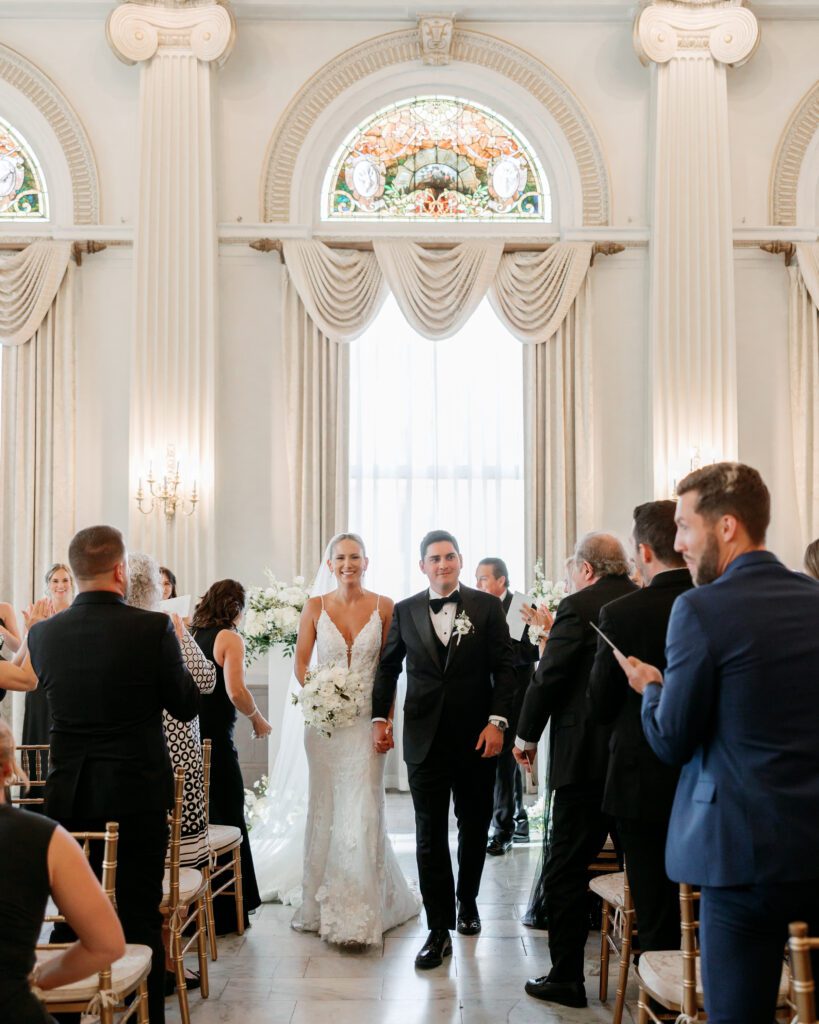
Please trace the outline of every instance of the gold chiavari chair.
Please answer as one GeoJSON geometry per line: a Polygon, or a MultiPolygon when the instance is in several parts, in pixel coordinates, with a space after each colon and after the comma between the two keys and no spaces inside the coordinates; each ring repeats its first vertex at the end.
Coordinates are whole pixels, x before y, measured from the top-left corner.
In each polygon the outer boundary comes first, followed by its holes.
{"type": "Polygon", "coordinates": [[[208,999],[209,991],[206,927],[207,923],[206,898],[207,884],[204,872],[193,868],[181,867],[180,862],[185,769],[177,768],[174,774],[174,802],[170,822],[170,838],[168,864],[163,881],[163,899],[160,909],[167,922],[169,937],[169,953],[174,971],[182,1024],[189,1024],[190,1018],[184,963],[184,956],[196,945],[200,975],[200,995],[208,999]]]}
{"type": "MultiPolygon", "coordinates": [[[[127,943],[125,955],[97,975],[48,991],[35,990],[50,1014],[79,1013],[98,1015],[101,1024],[119,1024],[134,1019],[140,1024],[149,1024],[147,978],[151,968],[152,952],[148,946],[127,943]],[[135,997],[130,1006],[125,1007],[124,1000],[135,992],[135,997]]],[[[108,898],[115,906],[115,894],[118,836],[118,824],[109,822],[104,832],[71,833],[82,847],[86,857],[90,857],[91,842],[104,841],[101,884],[108,898]]],[[[41,963],[56,955],[57,951],[66,948],[68,944],[43,944],[36,947],[37,962],[41,963]]],[[[45,923],[64,922],[63,915],[46,915],[45,923]]]]}
{"type": "Polygon", "coordinates": [[[590,888],[602,901],[599,997],[601,1002],[607,1002],[608,990],[610,953],[614,952],[619,959],[619,972],[612,1020],[614,1024],[621,1024],[625,1002],[626,988],[636,932],[634,907],[626,871],[599,875],[591,880],[590,888]]]}
{"type": "MultiPolygon", "coordinates": [[[[210,848],[210,862],[205,871],[207,886],[207,895],[208,933],[210,941],[211,957],[215,961],[218,957],[213,906],[214,897],[221,894],[234,896],[236,905],[237,925],[238,934],[244,934],[244,918],[241,863],[240,849],[243,839],[240,829],[236,826],[224,825],[213,825],[208,822],[208,840],[210,848]],[[217,863],[217,857],[231,853],[231,859],[221,864],[217,863]],[[218,888],[214,888],[214,883],[224,876],[225,880],[219,884],[218,888]]],[[[203,761],[206,822],[209,817],[209,798],[211,759],[211,740],[205,740],[203,744],[203,761]]]]}
{"type": "MultiPolygon", "coordinates": [[[[689,885],[680,884],[680,895],[682,935],[682,950],[643,952],[636,970],[639,985],[638,1024],[645,1024],[649,1021],[660,1024],[660,1019],[650,1005],[650,998],[677,1015],[677,1024],[706,1020],[700,967],[698,935],[699,921],[693,906],[699,903],[700,894],[689,885]]],[[[776,1007],[787,1007],[790,984],[790,975],[784,963],[776,1007]]]]}
{"type": "Polygon", "coordinates": [[[44,791],[46,782],[48,755],[50,749],[48,744],[41,745],[20,745],[15,748],[19,764],[30,780],[26,784],[20,779],[12,778],[8,784],[10,792],[10,803],[21,807],[43,805],[45,801],[44,791]],[[18,790],[16,795],[11,791],[12,787],[18,790]]]}
{"type": "Polygon", "coordinates": [[[793,1024],[817,1024],[814,982],[810,952],[819,950],[819,938],[809,938],[807,925],[803,922],[794,922],[789,925],[790,938],[788,944],[789,948],[792,978],[792,988],[796,1010],[796,1015],[793,1024]]]}

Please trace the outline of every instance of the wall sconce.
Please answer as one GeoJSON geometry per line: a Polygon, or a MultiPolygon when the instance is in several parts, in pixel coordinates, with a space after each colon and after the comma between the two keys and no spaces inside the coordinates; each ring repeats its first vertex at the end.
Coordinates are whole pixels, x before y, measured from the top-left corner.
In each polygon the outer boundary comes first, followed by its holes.
{"type": "MultiPolygon", "coordinates": [[[[701,468],[706,464],[702,457],[700,446],[692,446],[689,450],[689,463],[688,468],[685,472],[685,475],[701,468]]],[[[677,500],[678,496],[677,492],[678,478],[673,478],[671,500],[677,500]]],[[[718,461],[716,454],[712,451],[707,464],[712,465],[718,461]]]]}
{"type": "Polygon", "coordinates": [[[152,462],[150,462],[146,481],[148,486],[147,493],[143,488],[142,478],[140,477],[135,499],[140,512],[148,516],[158,505],[168,521],[173,520],[178,510],[187,517],[194,513],[199,498],[195,479],[190,495],[186,498],[180,489],[181,485],[180,463],[176,458],[175,446],[168,445],[166,451],[166,466],[161,485],[157,486],[159,481],[153,475],[152,462]],[[185,509],[186,501],[190,503],[189,511],[185,509]],[[148,507],[142,506],[150,500],[148,507]]]}

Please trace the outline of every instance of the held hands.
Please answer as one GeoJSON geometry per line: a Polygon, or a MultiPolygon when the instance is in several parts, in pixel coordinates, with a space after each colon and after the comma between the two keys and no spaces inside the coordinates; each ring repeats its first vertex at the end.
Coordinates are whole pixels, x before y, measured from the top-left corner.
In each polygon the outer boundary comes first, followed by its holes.
{"type": "Polygon", "coordinates": [[[385,754],[394,747],[393,725],[391,721],[386,722],[380,721],[372,722],[373,747],[378,754],[385,754]]]}
{"type": "Polygon", "coordinates": [[[494,757],[500,754],[503,744],[504,735],[503,731],[490,722],[483,730],[478,739],[475,750],[483,750],[481,757],[486,758],[494,757]]]}
{"type": "Polygon", "coordinates": [[[614,655],[627,677],[629,685],[641,696],[649,683],[663,683],[662,673],[655,667],[639,660],[635,657],[631,656],[627,658],[615,649],[614,655]]]}

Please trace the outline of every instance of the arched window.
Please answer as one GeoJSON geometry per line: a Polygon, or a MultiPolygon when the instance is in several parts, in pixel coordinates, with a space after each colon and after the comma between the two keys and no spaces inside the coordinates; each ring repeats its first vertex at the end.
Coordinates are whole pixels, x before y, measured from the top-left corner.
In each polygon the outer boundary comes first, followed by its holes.
{"type": "Polygon", "coordinates": [[[324,220],[522,220],[551,221],[551,201],[548,182],[534,152],[523,136],[499,115],[474,102],[444,95],[411,98],[380,110],[348,135],[331,164],[324,191],[324,220]]]}
{"type": "Polygon", "coordinates": [[[25,220],[46,220],[48,216],[47,194],[45,182],[39,163],[28,145],[17,130],[0,117],[0,220],[10,221],[25,220]]]}

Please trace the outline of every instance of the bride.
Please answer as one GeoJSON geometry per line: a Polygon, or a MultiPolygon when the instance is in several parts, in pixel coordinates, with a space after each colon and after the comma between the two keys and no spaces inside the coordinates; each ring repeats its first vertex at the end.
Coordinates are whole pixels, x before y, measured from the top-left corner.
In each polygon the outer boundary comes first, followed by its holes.
{"type": "MultiPolygon", "coordinates": [[[[368,714],[326,737],[311,727],[304,727],[304,747],[310,772],[305,822],[299,791],[299,769],[279,763],[286,750],[285,722],[282,728],[283,744],[267,792],[276,805],[275,815],[250,834],[263,896],[299,905],[291,925],[299,930],[315,932],[331,943],[368,945],[380,942],[384,932],[417,915],[421,902],[410,889],[386,835],[383,773],[385,760],[373,748],[368,714]],[[293,878],[294,854],[303,835],[303,870],[300,895],[293,878]]],[[[303,685],[312,658],[317,664],[342,663],[357,671],[371,688],[392,615],[393,601],[363,589],[362,579],[368,565],[363,541],[355,534],[336,535],[327,547],[327,576],[318,578],[302,614],[295,656],[296,683],[303,685]]]]}

